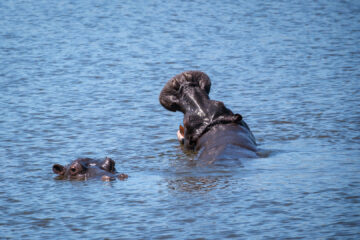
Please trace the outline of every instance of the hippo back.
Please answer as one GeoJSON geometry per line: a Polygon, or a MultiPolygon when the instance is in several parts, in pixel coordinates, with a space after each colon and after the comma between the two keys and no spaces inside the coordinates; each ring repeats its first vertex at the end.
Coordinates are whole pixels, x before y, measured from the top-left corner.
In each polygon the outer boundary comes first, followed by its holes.
{"type": "Polygon", "coordinates": [[[257,157],[257,149],[255,139],[250,130],[246,127],[239,124],[232,123],[228,124],[220,124],[215,126],[210,130],[200,137],[198,141],[196,146],[196,150],[199,151],[199,162],[210,164],[214,162],[214,161],[227,159],[230,160],[240,160],[246,158],[253,158],[257,157]]]}

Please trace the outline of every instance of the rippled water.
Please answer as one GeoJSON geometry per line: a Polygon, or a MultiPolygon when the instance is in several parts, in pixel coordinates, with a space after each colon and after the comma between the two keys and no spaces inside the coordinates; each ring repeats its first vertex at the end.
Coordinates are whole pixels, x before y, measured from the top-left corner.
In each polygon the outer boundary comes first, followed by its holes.
{"type": "Polygon", "coordinates": [[[212,239],[328,238],[355,239],[360,235],[360,68],[360,5],[358,1],[143,1],[1,1],[0,6],[0,157],[0,239],[193,239],[197,238],[212,239]],[[165,82],[174,75],[189,69],[205,71],[213,79],[211,98],[222,101],[235,112],[241,113],[252,129],[261,149],[262,158],[235,163],[231,166],[194,167],[194,156],[184,153],[176,140],[176,131],[182,120],[182,114],[168,112],[158,103],[158,95],[165,82]],[[129,173],[128,181],[102,182],[96,180],[82,181],[55,181],[51,168],[54,163],[65,164],[78,157],[104,158],[106,156],[116,159],[118,171],[129,173]]]}

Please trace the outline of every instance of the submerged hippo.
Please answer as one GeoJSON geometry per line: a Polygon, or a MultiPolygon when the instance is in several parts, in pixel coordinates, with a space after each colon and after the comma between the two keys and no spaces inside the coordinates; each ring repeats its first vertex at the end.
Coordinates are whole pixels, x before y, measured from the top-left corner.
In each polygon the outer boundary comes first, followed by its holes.
{"type": "Polygon", "coordinates": [[[63,179],[76,180],[86,180],[90,178],[95,178],[97,177],[104,181],[109,181],[114,180],[117,178],[121,180],[125,179],[129,176],[123,173],[118,174],[115,168],[115,161],[107,157],[103,160],[96,160],[89,158],[79,158],[73,161],[68,165],[64,166],[59,164],[53,164],[53,172],[59,175],[59,177],[63,179]]]}
{"type": "Polygon", "coordinates": [[[223,102],[212,100],[209,97],[211,83],[210,79],[205,73],[198,71],[188,71],[177,75],[169,80],[161,91],[159,99],[162,106],[170,111],[180,111],[184,114],[183,123],[184,127],[181,126],[177,133],[178,140],[183,144],[186,149],[199,151],[199,155],[198,160],[210,163],[229,155],[229,150],[232,159],[255,157],[257,156],[256,152],[257,150],[255,138],[240,114],[235,114],[225,106],[223,102]]]}

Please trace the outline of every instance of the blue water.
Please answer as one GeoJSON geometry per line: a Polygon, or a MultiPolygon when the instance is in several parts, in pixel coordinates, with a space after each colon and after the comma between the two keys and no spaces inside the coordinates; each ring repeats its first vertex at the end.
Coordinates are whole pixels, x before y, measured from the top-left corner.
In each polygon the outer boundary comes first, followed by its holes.
{"type": "Polygon", "coordinates": [[[0,239],[295,239],[357,239],[360,233],[360,3],[355,1],[170,1],[65,1],[0,1],[0,239]],[[168,112],[159,105],[158,96],[167,79],[185,70],[202,70],[212,78],[211,98],[222,101],[234,112],[242,114],[258,141],[262,158],[235,162],[233,166],[195,167],[193,155],[183,152],[176,139],[176,133],[183,114],[168,112]],[[117,169],[130,175],[127,181],[102,182],[97,180],[81,181],[61,181],[55,179],[51,169],[54,163],[65,164],[79,157],[104,158],[107,155],[117,161],[117,169]]]}

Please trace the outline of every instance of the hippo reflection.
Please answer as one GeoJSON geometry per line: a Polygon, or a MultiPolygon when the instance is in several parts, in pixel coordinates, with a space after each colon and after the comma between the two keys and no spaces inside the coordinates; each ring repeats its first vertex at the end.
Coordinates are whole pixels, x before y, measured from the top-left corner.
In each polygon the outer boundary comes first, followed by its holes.
{"type": "Polygon", "coordinates": [[[114,180],[117,178],[121,180],[125,179],[129,176],[123,173],[119,175],[115,168],[115,161],[107,157],[103,160],[96,160],[89,158],[79,158],[73,161],[68,165],[64,166],[59,164],[53,164],[53,172],[59,175],[59,178],[63,179],[76,180],[86,180],[90,178],[100,178],[104,181],[109,181],[114,180]]]}
{"type": "Polygon", "coordinates": [[[257,151],[255,138],[240,114],[235,114],[225,106],[223,102],[211,100],[209,95],[211,84],[210,78],[204,73],[199,71],[188,71],[177,75],[168,81],[162,90],[159,99],[162,106],[170,111],[180,111],[184,114],[183,123],[184,127],[181,126],[177,133],[178,139],[187,149],[199,151],[199,160],[205,161],[210,164],[216,160],[224,158],[225,155],[229,154],[229,151],[224,151],[231,149],[230,152],[235,153],[231,158],[236,159],[241,158],[256,157],[256,151],[257,151]]]}

